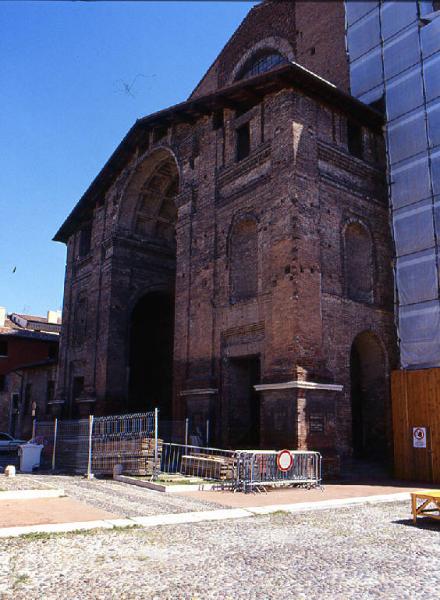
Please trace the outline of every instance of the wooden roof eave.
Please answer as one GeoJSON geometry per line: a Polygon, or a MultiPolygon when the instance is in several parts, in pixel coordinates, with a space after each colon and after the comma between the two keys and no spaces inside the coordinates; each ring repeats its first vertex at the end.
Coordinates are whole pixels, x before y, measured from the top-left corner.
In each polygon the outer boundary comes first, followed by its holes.
{"type": "Polygon", "coordinates": [[[384,120],[382,115],[339,89],[329,82],[295,63],[289,63],[266,73],[234,83],[207,95],[186,101],[137,120],[118,146],[100,172],[75,206],[55,235],[53,240],[65,243],[85,216],[92,208],[98,198],[111,184],[115,176],[126,164],[147,131],[153,128],[186,122],[192,124],[200,118],[225,108],[238,109],[250,104],[259,102],[267,95],[288,87],[317,98],[341,113],[348,113],[362,124],[368,126],[377,131],[382,130],[384,120]]]}

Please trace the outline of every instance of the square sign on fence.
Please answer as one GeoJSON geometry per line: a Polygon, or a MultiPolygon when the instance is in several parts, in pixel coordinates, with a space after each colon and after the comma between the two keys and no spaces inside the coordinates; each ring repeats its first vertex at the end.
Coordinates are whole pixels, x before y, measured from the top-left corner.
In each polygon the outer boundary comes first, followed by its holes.
{"type": "Polygon", "coordinates": [[[413,447],[416,448],[426,448],[427,446],[426,442],[427,436],[427,428],[425,427],[413,427],[413,447]]]}

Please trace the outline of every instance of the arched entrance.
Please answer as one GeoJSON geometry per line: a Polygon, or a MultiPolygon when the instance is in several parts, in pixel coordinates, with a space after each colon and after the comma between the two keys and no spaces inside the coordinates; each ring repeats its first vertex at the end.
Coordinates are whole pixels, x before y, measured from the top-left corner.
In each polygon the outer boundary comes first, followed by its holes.
{"type": "Polygon", "coordinates": [[[142,297],[136,305],[132,313],[130,332],[130,350],[129,363],[130,367],[129,390],[129,406],[131,411],[140,412],[152,410],[156,407],[160,408],[161,419],[171,419],[172,397],[173,353],[174,331],[174,297],[170,294],[159,292],[153,292],[142,297]]]}
{"type": "Polygon", "coordinates": [[[388,414],[389,394],[386,373],[386,357],[383,349],[377,337],[372,332],[363,332],[356,337],[352,345],[350,360],[352,422],[352,438],[353,452],[355,458],[386,462],[388,458],[388,414]]]}
{"type": "Polygon", "coordinates": [[[179,185],[179,172],[173,155],[164,147],[150,154],[141,164],[126,195],[134,200],[130,223],[131,235],[134,243],[131,261],[131,287],[140,290],[147,288],[154,291],[148,292],[139,299],[133,309],[129,325],[128,380],[128,407],[131,412],[151,410],[156,407],[160,408],[161,419],[172,419],[172,392],[174,329],[174,300],[176,261],[176,230],[177,214],[176,197],[179,185]]]}

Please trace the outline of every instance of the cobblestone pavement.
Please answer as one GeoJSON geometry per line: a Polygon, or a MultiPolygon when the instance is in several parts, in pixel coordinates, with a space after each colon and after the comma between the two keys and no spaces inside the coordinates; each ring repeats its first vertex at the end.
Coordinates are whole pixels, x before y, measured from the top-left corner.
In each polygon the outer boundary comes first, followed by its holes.
{"type": "Polygon", "coordinates": [[[7,477],[3,475],[0,475],[0,491],[7,490],[7,491],[22,490],[46,489],[49,487],[53,487],[53,485],[49,486],[45,483],[43,478],[34,476],[32,475],[20,474],[14,477],[7,477]]]}
{"type": "Polygon", "coordinates": [[[291,515],[283,513],[239,520],[159,527],[152,529],[118,530],[2,540],[0,548],[0,599],[5,600],[147,599],[162,600],[321,600],[340,599],[435,600],[440,598],[440,525],[426,522],[414,528],[411,523],[409,502],[291,515]]]}
{"type": "Polygon", "coordinates": [[[33,489],[43,487],[63,488],[67,496],[122,517],[144,516],[161,514],[209,510],[224,508],[215,503],[197,500],[187,497],[181,497],[174,494],[166,494],[114,481],[110,479],[96,479],[88,480],[80,476],[32,475],[19,475],[13,478],[0,477],[0,489],[33,489]]]}

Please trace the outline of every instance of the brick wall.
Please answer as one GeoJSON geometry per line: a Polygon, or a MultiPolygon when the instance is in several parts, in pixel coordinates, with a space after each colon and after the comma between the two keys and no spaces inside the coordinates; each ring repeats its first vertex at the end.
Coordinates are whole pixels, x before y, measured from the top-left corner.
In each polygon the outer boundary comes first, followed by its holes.
{"type": "Polygon", "coordinates": [[[268,0],[254,7],[228,42],[193,93],[192,97],[200,96],[214,91],[233,81],[234,68],[245,57],[250,56],[252,50],[264,46],[280,51],[283,55],[332,82],[345,91],[349,90],[349,80],[348,65],[345,47],[345,14],[343,1],[327,2],[323,1],[311,2],[272,1],[268,0]]]}

